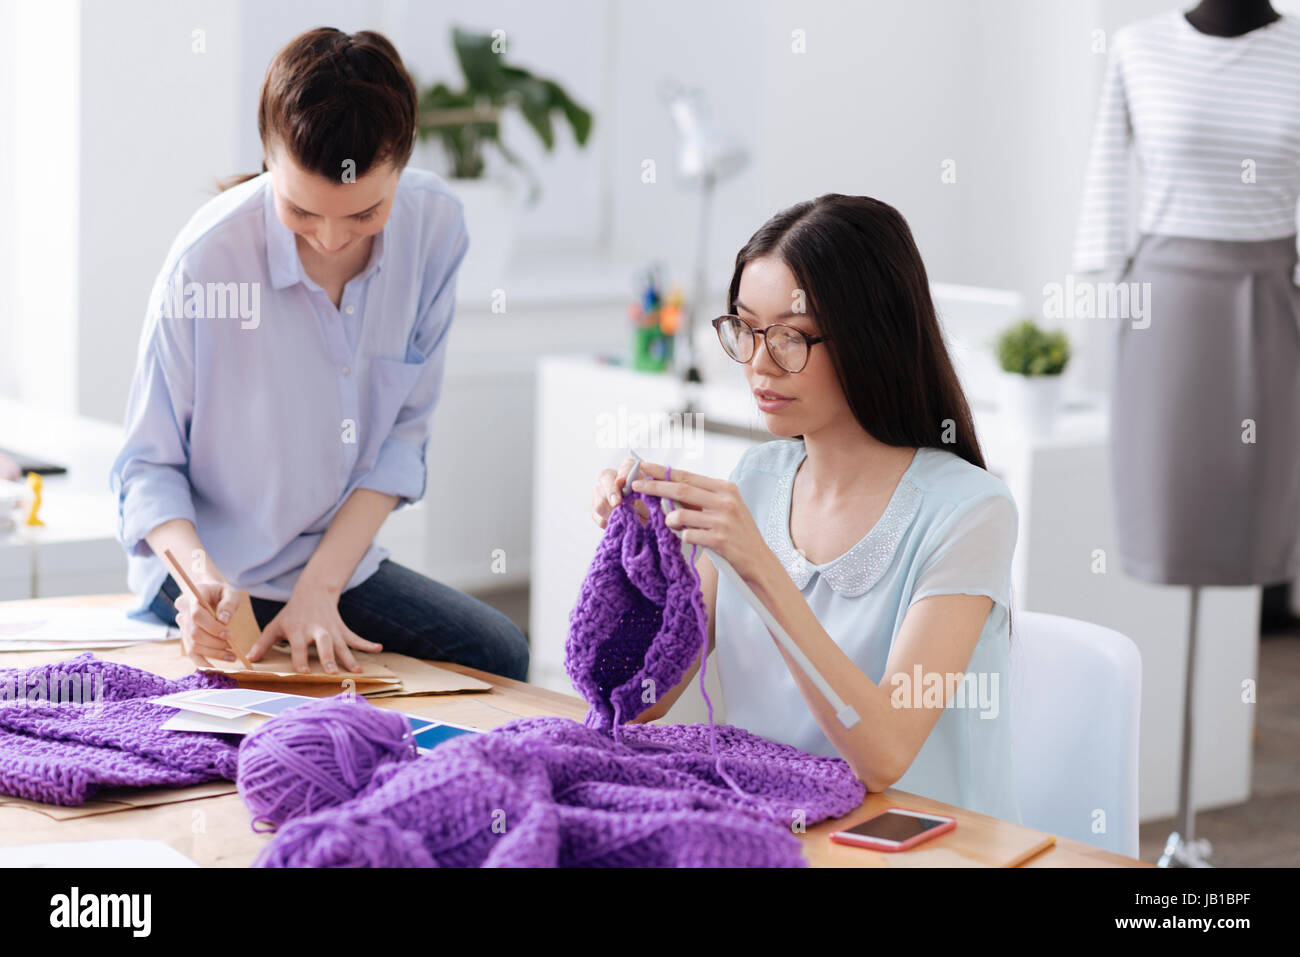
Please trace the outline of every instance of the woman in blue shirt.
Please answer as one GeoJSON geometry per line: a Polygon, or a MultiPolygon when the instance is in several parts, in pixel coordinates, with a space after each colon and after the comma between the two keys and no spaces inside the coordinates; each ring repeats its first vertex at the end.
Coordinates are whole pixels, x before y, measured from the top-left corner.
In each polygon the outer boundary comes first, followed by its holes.
{"type": "MultiPolygon", "coordinates": [[[[652,464],[631,487],[674,502],[666,521],[690,544],[709,547],[730,563],[861,721],[848,730],[729,582],[702,556],[698,562],[728,722],[812,753],[843,756],[872,792],[893,786],[1018,823],[1012,776],[1010,712],[1010,579],[1019,515],[1006,485],[986,470],[968,406],[944,344],[922,261],[906,222],[895,209],[871,198],[829,194],[784,210],[763,226],[737,255],[726,315],[713,320],[723,347],[743,368],[769,432],[784,438],[748,449],[728,481],[697,475],[652,464]]],[[[601,473],[592,514],[601,526],[617,503],[631,463],[601,473]]],[[[637,720],[652,720],[666,713],[699,668],[695,667],[637,720]]]]}
{"type": "Polygon", "coordinates": [[[287,640],[300,671],[313,645],[327,671],[360,670],[351,649],[395,651],[423,658],[450,660],[522,680],[527,675],[527,640],[508,618],[483,603],[391,561],[372,539],[392,510],[424,497],[429,419],[441,390],[457,270],[469,244],[459,201],[437,175],[405,167],[413,145],[417,105],[415,89],[395,49],[382,35],[320,28],[295,38],[272,60],[262,89],[258,120],[265,171],[226,190],[197,211],[174,242],[150,300],[127,410],[125,443],[112,468],[111,483],[119,501],[119,537],[129,556],[129,586],[142,599],[134,614],[154,613],[179,627],[191,658],[232,657],[222,638],[239,589],[247,589],[264,636],[250,657],[256,660],[276,641],[287,640]],[[160,557],[167,548],[185,563],[216,617],[181,594],[160,557]]]}

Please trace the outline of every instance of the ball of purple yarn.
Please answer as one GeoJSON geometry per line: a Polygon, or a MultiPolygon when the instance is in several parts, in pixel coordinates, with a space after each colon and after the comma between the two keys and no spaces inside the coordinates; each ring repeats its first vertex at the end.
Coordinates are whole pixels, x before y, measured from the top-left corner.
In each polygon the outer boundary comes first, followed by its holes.
{"type": "Polygon", "coordinates": [[[354,695],[341,695],[290,708],[243,739],[238,752],[237,789],[246,807],[252,812],[253,830],[274,830],[286,821],[349,801],[368,786],[376,770],[386,763],[414,758],[418,754],[406,718],[396,712],[383,710],[354,695]]]}
{"type": "Polygon", "coordinates": [[[263,867],[351,867],[356,868],[437,867],[438,863],[424,847],[422,833],[404,828],[394,820],[379,814],[361,812],[349,813],[345,809],[336,816],[316,816],[288,822],[259,856],[257,865],[263,867]]]}

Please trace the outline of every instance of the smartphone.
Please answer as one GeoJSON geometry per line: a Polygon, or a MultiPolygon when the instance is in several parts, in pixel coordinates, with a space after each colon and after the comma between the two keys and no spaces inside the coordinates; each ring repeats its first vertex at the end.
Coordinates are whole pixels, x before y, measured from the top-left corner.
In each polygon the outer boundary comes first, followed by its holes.
{"type": "Polygon", "coordinates": [[[952,830],[957,825],[954,818],[898,808],[891,808],[846,830],[834,832],[829,836],[832,842],[852,845],[890,852],[906,850],[924,841],[952,830]]]}

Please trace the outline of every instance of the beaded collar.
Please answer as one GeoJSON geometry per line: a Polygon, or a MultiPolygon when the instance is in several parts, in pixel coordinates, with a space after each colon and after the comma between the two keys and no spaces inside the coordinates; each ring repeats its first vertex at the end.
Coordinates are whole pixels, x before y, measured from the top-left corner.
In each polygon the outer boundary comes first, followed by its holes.
{"type": "Polygon", "coordinates": [[[806,450],[800,452],[780,478],[769,510],[765,539],[798,588],[804,589],[814,574],[820,574],[834,591],[847,597],[858,597],[874,586],[892,562],[894,554],[904,533],[911,524],[919,508],[922,496],[920,488],[912,481],[911,474],[928,448],[919,446],[880,518],[867,535],[839,557],[821,565],[811,564],[793,545],[789,531],[789,519],[794,476],[806,455],[806,450]]]}

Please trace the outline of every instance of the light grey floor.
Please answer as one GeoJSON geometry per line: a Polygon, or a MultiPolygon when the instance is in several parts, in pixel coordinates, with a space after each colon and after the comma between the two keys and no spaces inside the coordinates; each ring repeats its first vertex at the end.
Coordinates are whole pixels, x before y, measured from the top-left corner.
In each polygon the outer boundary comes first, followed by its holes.
{"type": "MultiPolygon", "coordinates": [[[[1197,815],[1196,834],[1209,840],[1213,847],[1211,862],[1220,867],[1300,867],[1300,626],[1264,635],[1260,646],[1258,698],[1251,800],[1233,807],[1204,811],[1197,815]]],[[[478,596],[507,615],[527,633],[529,592],[525,588],[478,596]]],[[[1140,832],[1140,857],[1155,863],[1173,826],[1172,819],[1143,822],[1140,832]]]]}
{"type": "MultiPolygon", "coordinates": [[[[1212,846],[1211,863],[1220,867],[1300,867],[1300,627],[1262,637],[1260,647],[1257,714],[1250,800],[1238,806],[1203,811],[1196,816],[1196,836],[1208,839],[1212,846]]],[[[1140,831],[1140,857],[1155,863],[1174,824],[1173,818],[1142,823],[1140,831]]]]}
{"type": "Polygon", "coordinates": [[[482,592],[473,592],[474,596],[505,614],[527,635],[528,633],[529,601],[530,589],[526,587],[488,593],[482,592]]]}

